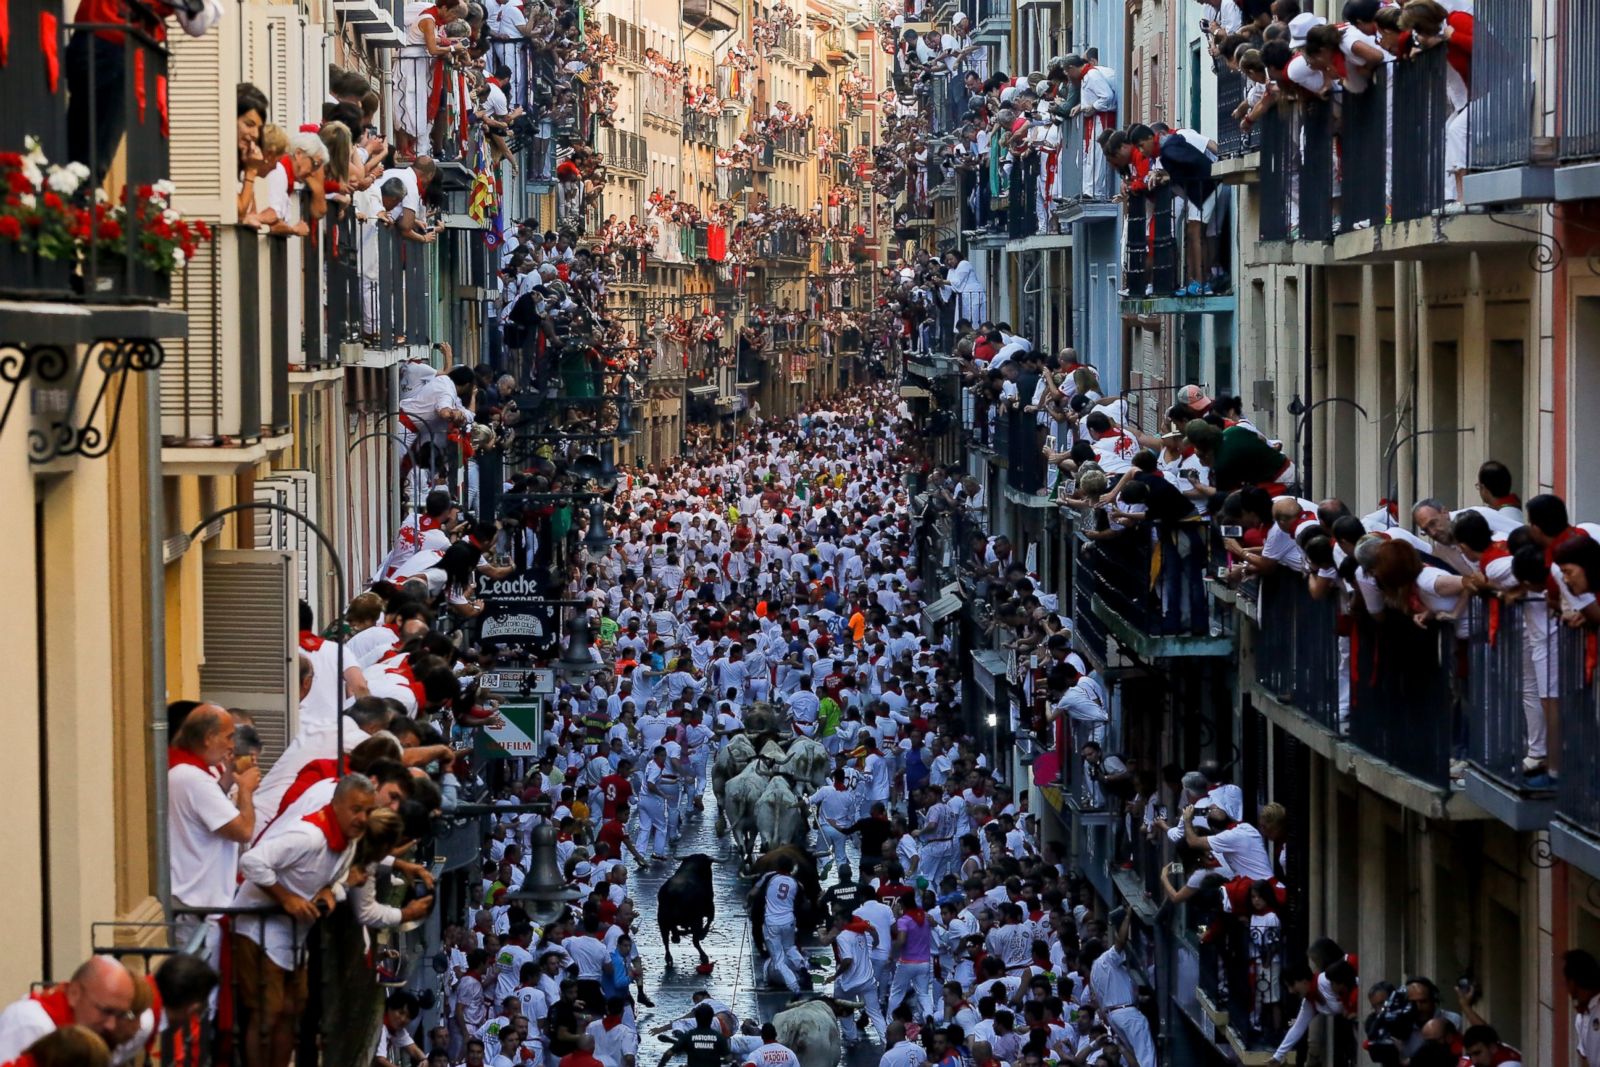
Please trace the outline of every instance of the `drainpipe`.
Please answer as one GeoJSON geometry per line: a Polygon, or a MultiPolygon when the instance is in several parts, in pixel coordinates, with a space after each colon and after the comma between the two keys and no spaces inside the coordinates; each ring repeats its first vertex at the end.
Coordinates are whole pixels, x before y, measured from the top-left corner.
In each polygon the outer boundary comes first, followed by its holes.
{"type": "Polygon", "coordinates": [[[162,465],[160,387],[157,374],[144,375],[148,533],[147,550],[150,666],[150,767],[152,786],[154,828],[152,864],[155,868],[156,895],[166,918],[170,919],[171,897],[168,828],[168,797],[167,752],[169,746],[165,670],[165,564],[163,543],[166,535],[162,465]]]}

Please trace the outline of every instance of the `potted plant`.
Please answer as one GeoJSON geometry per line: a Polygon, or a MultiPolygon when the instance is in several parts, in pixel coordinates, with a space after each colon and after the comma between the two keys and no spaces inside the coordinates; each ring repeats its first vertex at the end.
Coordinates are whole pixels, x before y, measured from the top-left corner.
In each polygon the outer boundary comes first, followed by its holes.
{"type": "Polygon", "coordinates": [[[24,153],[0,152],[0,291],[8,295],[37,298],[70,296],[72,270],[77,258],[82,221],[76,202],[90,171],[83,164],[51,165],[43,153],[36,138],[28,137],[24,153]]]}
{"type": "Polygon", "coordinates": [[[92,209],[92,260],[86,248],[85,273],[90,276],[85,288],[92,299],[127,298],[138,300],[164,300],[169,296],[171,274],[187,265],[197,252],[201,242],[213,239],[213,231],[201,220],[187,220],[170,204],[175,187],[166,180],[125,190],[123,204],[111,205],[98,198],[92,209]]]}

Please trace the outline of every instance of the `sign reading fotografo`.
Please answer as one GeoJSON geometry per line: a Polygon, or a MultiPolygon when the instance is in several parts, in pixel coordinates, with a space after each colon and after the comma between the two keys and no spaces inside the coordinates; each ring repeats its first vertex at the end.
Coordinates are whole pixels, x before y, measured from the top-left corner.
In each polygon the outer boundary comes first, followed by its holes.
{"type": "Polygon", "coordinates": [[[542,747],[542,700],[535,698],[530,701],[503,704],[498,707],[495,720],[480,728],[478,750],[480,758],[526,757],[536,755],[542,747]]]}
{"type": "Polygon", "coordinates": [[[513,648],[542,656],[557,651],[559,640],[559,607],[544,600],[540,587],[525,576],[502,579],[480,578],[478,592],[485,602],[485,611],[480,617],[479,643],[486,651],[513,648]]]}

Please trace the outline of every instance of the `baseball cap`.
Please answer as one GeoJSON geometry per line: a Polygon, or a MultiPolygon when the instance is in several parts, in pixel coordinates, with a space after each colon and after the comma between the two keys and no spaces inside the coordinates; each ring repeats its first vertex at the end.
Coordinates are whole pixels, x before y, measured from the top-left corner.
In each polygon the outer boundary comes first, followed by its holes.
{"type": "Polygon", "coordinates": [[[1198,385],[1185,385],[1178,390],[1176,399],[1178,403],[1196,412],[1204,412],[1210,408],[1212,401],[1198,385]]]}

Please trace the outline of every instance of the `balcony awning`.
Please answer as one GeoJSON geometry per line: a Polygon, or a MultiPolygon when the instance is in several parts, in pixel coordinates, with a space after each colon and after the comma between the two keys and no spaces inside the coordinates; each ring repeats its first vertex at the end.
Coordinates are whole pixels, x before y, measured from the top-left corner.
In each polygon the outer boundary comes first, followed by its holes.
{"type": "Polygon", "coordinates": [[[974,678],[979,686],[992,702],[996,697],[996,680],[1004,678],[1007,673],[1007,662],[1003,654],[990,650],[977,650],[973,652],[974,678]]]}
{"type": "Polygon", "coordinates": [[[704,385],[691,387],[687,391],[690,397],[697,399],[713,399],[718,396],[719,390],[718,386],[714,385],[704,385]]]}
{"type": "Polygon", "coordinates": [[[927,389],[919,386],[911,385],[901,385],[899,388],[899,395],[903,398],[932,399],[932,393],[927,389]]]}
{"type": "Polygon", "coordinates": [[[947,594],[927,605],[922,612],[925,625],[931,625],[939,622],[960,610],[963,603],[962,596],[958,592],[953,594],[947,594]]]}

